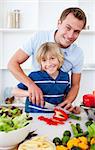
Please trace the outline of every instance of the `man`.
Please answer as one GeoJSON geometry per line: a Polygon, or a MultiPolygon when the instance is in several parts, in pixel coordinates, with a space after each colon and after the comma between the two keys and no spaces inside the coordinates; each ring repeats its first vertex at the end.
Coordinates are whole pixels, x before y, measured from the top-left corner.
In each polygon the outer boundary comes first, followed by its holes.
{"type": "Polygon", "coordinates": [[[55,31],[45,31],[36,33],[27,43],[16,52],[10,60],[8,64],[8,67],[9,69],[18,80],[23,83],[28,87],[29,95],[30,100],[31,98],[32,103],[43,106],[44,102],[43,99],[43,94],[40,88],[32,81],[27,77],[23,71],[20,66],[20,64],[24,63],[31,55],[32,57],[32,66],[34,71],[37,70],[39,70],[39,67],[37,63],[35,58],[36,56],[37,50],[40,46],[42,44],[46,42],[56,42],[62,50],[64,53],[64,63],[62,67],[62,70],[67,72],[71,71],[71,89],[68,94],[64,102],[62,102],[59,106],[63,107],[66,109],[72,109],[71,104],[75,99],[78,93],[79,88],[80,84],[81,74],[83,63],[83,53],[82,51],[74,42],[78,37],[81,31],[85,28],[86,22],[86,18],[85,13],[79,8],[74,8],[76,7],[72,8],[69,8],[63,11],[59,20],[58,19],[57,30],[55,31]]]}

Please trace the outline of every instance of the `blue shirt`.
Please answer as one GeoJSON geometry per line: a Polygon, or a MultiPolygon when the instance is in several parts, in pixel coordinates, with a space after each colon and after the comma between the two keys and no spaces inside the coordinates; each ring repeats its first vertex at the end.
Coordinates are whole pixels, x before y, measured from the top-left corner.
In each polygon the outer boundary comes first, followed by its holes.
{"type": "MultiPolygon", "coordinates": [[[[44,101],[45,101],[52,104],[57,105],[62,102],[64,101],[64,94],[66,95],[68,92],[70,88],[69,74],[60,70],[59,73],[59,74],[56,79],[54,79],[50,76],[49,75],[47,72],[43,71],[31,72],[29,75],[29,76],[37,85],[42,91],[44,96],[44,101]]],[[[26,112],[34,112],[34,111],[38,112],[39,108],[42,108],[39,106],[33,105],[32,102],[29,101],[29,98],[27,98],[26,101],[26,112]]],[[[20,83],[16,86],[21,89],[28,90],[28,88],[22,83],[20,83]]]]}
{"type": "MultiPolygon", "coordinates": [[[[25,43],[21,48],[22,50],[30,56],[31,56],[32,71],[36,71],[40,70],[40,66],[37,62],[36,57],[37,51],[38,49],[41,45],[42,44],[46,42],[55,42],[54,37],[54,35],[55,31],[40,31],[36,33],[35,33],[30,40],[25,43]]],[[[83,65],[83,60],[84,58],[82,49],[77,46],[77,45],[73,43],[74,44],[72,44],[67,48],[61,48],[61,49],[64,53],[64,63],[61,69],[65,72],[67,72],[71,71],[73,73],[81,73],[83,65]]]]}

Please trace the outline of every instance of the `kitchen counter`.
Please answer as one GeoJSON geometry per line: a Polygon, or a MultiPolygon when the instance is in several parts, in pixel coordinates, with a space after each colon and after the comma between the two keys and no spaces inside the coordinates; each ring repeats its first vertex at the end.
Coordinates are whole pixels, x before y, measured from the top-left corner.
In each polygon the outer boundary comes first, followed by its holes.
{"type": "MultiPolygon", "coordinates": [[[[31,115],[33,118],[32,122],[33,122],[32,124],[31,131],[37,130],[34,132],[36,133],[40,136],[45,136],[51,140],[53,140],[53,138],[57,136],[61,138],[63,134],[64,131],[66,130],[70,130],[72,133],[70,123],[71,122],[75,123],[73,124],[80,123],[82,129],[85,131],[86,129],[85,123],[87,120],[88,119],[86,113],[82,110],[80,115],[78,116],[81,116],[82,120],[80,121],[75,120],[73,119],[69,119],[66,121],[65,122],[63,125],[59,125],[55,126],[53,125],[49,125],[42,121],[38,120],[38,117],[41,116],[51,117],[53,114],[54,113],[32,113],[31,115]]],[[[12,150],[17,150],[17,148],[16,148],[12,150]]]]}
{"type": "Polygon", "coordinates": [[[70,122],[77,123],[79,122],[80,123],[82,128],[84,129],[82,130],[86,130],[85,123],[87,120],[88,119],[86,114],[83,110],[80,115],[81,115],[82,120],[80,121],[75,120],[73,119],[69,119],[66,121],[65,121],[63,125],[56,125],[58,126],[53,125],[49,125],[42,121],[38,120],[38,116],[43,116],[50,117],[54,114],[53,113],[43,114],[44,113],[38,114],[35,113],[30,115],[33,117],[33,123],[31,128],[32,132],[34,130],[36,130],[36,133],[39,135],[44,135],[46,136],[51,140],[55,137],[57,136],[62,137],[62,135],[65,130],[70,130],[71,132],[71,129],[70,122]]]}

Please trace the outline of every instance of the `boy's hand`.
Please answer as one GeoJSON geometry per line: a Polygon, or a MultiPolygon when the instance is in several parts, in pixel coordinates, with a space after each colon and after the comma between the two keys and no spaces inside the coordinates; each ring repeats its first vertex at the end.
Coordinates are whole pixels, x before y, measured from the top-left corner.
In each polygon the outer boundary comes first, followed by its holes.
{"type": "Polygon", "coordinates": [[[43,108],[44,104],[43,94],[40,88],[34,83],[33,83],[28,86],[29,98],[32,102],[33,104],[40,105],[41,105],[43,108]]]}

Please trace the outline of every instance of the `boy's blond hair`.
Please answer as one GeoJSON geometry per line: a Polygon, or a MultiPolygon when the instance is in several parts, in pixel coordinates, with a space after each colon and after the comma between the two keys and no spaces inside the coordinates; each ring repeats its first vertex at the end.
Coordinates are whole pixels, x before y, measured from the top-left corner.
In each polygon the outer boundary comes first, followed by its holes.
{"type": "Polygon", "coordinates": [[[47,42],[43,44],[42,44],[38,50],[37,52],[37,56],[36,57],[39,64],[41,65],[41,59],[46,58],[47,57],[47,53],[49,52],[53,55],[56,56],[59,62],[59,68],[58,69],[60,69],[60,68],[63,64],[64,60],[64,58],[63,54],[61,50],[57,44],[53,42],[47,42]]]}

